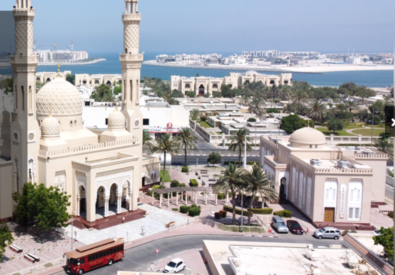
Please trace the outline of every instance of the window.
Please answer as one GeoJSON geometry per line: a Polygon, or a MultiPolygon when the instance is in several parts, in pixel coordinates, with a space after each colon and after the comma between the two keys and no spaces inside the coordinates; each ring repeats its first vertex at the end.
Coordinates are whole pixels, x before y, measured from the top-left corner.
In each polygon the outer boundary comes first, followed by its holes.
{"type": "Polygon", "coordinates": [[[213,88],[216,89],[218,88],[218,84],[213,84],[213,88]]]}
{"type": "Polygon", "coordinates": [[[312,145],[310,145],[310,148],[312,148],[312,145]]]}
{"type": "Polygon", "coordinates": [[[105,125],[108,125],[108,118],[106,118],[105,121],[105,125]]]}
{"type": "Polygon", "coordinates": [[[143,125],[149,125],[149,119],[143,119],[143,125]]]}

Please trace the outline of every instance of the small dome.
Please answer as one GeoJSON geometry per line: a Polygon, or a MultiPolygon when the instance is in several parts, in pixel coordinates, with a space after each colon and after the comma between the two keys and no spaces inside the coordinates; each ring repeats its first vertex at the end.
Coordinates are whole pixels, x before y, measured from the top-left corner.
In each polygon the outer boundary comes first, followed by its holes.
{"type": "Polygon", "coordinates": [[[53,116],[76,115],[82,115],[82,104],[83,100],[78,89],[73,85],[67,81],[61,78],[56,78],[42,87],[36,96],[37,114],[40,115],[49,115],[51,112],[53,116]]]}
{"type": "Polygon", "coordinates": [[[244,74],[248,75],[252,75],[259,74],[255,71],[251,70],[248,71],[244,74]]]}
{"type": "Polygon", "coordinates": [[[304,127],[306,128],[299,129],[296,131],[291,135],[289,140],[291,144],[291,146],[296,147],[308,147],[311,145],[323,146],[326,145],[326,140],[325,135],[321,132],[313,128],[308,127],[304,127]]]}
{"type": "Polygon", "coordinates": [[[41,126],[41,133],[43,138],[48,138],[59,137],[60,135],[60,126],[59,121],[55,118],[51,116],[49,116],[42,121],[41,126]]]}
{"type": "Polygon", "coordinates": [[[116,108],[114,111],[109,114],[108,119],[108,129],[125,129],[125,125],[126,121],[124,115],[116,108]]]}

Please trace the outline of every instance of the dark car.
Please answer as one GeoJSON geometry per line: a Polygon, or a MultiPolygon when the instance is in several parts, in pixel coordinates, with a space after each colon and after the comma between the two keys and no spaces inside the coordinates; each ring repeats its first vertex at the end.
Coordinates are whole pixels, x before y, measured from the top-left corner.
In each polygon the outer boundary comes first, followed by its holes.
{"type": "Polygon", "coordinates": [[[303,234],[304,232],[303,228],[300,225],[296,220],[288,220],[287,223],[287,227],[288,227],[290,232],[296,234],[303,234]]]}

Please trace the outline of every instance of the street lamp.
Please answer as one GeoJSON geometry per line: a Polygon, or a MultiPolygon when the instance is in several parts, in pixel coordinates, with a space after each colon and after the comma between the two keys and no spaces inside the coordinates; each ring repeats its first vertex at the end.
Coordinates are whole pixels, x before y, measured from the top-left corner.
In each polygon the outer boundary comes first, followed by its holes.
{"type": "Polygon", "coordinates": [[[243,216],[244,218],[243,213],[243,193],[241,193],[241,227],[240,232],[243,233],[243,220],[244,222],[243,216]]]}

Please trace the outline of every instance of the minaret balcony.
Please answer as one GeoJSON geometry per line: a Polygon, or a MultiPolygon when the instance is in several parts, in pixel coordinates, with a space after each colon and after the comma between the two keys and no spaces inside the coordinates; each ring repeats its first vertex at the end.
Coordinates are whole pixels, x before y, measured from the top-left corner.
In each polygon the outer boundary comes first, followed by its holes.
{"type": "Polygon", "coordinates": [[[122,15],[122,20],[125,21],[141,21],[141,14],[139,13],[127,13],[122,15]]]}
{"type": "Polygon", "coordinates": [[[127,61],[138,62],[143,62],[144,54],[140,53],[142,54],[120,54],[120,61],[123,62],[127,61]]]}
{"type": "Polygon", "coordinates": [[[34,17],[35,15],[35,9],[33,8],[14,8],[13,11],[13,16],[16,17],[23,17],[27,16],[30,17],[34,17]]]}
{"type": "Polygon", "coordinates": [[[39,57],[38,55],[24,56],[25,55],[19,56],[11,55],[10,58],[10,63],[13,64],[28,64],[26,63],[32,64],[39,63],[39,57]]]}

